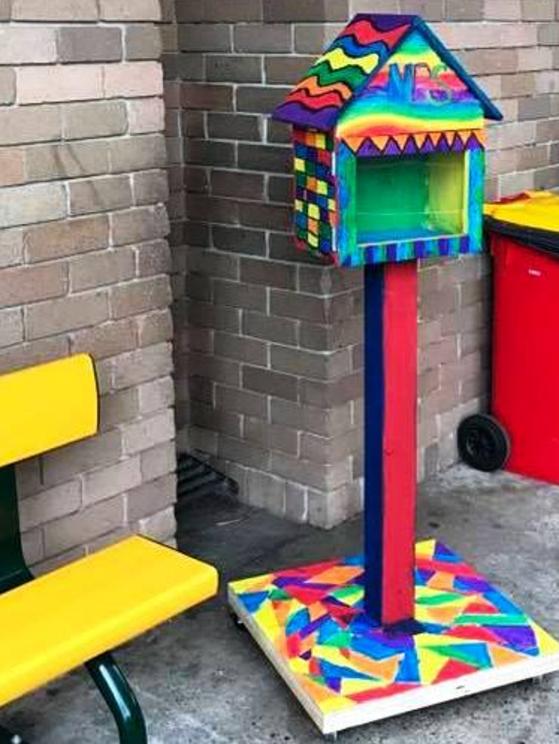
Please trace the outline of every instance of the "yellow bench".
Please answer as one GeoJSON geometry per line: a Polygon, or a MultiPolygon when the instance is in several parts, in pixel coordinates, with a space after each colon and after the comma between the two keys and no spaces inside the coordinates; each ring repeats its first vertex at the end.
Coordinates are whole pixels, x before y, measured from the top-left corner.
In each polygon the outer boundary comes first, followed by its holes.
{"type": "MultiPolygon", "coordinates": [[[[217,574],[214,568],[145,538],[134,536],[36,579],[26,566],[21,549],[14,464],[22,459],[95,434],[98,427],[98,397],[93,362],[88,355],[79,355],[51,363],[0,376],[0,628],[0,704],[6,704],[84,663],[112,711],[122,744],[142,744],[147,741],[144,719],[138,703],[124,676],[109,653],[113,648],[214,595],[217,590],[217,574]]],[[[3,730],[3,741],[22,741],[3,730]]]]}

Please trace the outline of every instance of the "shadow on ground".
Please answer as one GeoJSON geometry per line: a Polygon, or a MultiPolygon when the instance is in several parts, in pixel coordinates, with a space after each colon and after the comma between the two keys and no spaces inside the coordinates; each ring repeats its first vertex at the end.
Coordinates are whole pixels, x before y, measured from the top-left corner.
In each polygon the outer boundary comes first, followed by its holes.
{"type": "MultiPolygon", "coordinates": [[[[353,520],[329,532],[291,524],[221,496],[183,502],[178,507],[180,549],[217,565],[222,577],[221,597],[167,624],[119,650],[116,655],[137,692],[147,718],[151,744],[206,744],[213,742],[234,744],[287,743],[315,744],[323,740],[296,701],[246,633],[233,626],[223,598],[226,580],[360,551],[361,520],[353,520]]],[[[559,489],[505,474],[483,475],[460,466],[422,486],[419,502],[418,537],[437,537],[449,545],[506,591],[549,630],[559,637],[559,489]]],[[[552,675],[537,683],[523,683],[340,734],[339,744],[559,744],[559,675],[552,675]]],[[[2,710],[0,722],[33,742],[45,744],[111,744],[118,740],[113,725],[87,675],[79,671],[2,710]]]]}

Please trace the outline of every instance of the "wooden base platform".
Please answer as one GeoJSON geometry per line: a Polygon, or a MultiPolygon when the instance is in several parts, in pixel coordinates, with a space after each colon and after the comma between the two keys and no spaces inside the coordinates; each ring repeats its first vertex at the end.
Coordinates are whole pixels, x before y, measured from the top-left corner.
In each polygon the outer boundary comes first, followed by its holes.
{"type": "Polygon", "coordinates": [[[421,632],[387,631],[371,623],[363,612],[363,563],[361,557],[339,559],[232,582],[229,586],[230,605],[322,732],[327,734],[559,670],[559,643],[452,551],[436,541],[425,541],[416,545],[415,596],[415,619],[421,624],[421,632]]]}

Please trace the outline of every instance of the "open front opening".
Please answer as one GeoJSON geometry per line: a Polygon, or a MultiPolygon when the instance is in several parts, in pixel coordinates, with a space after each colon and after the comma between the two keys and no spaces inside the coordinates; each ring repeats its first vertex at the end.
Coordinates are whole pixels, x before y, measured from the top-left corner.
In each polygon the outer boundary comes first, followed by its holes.
{"type": "Polygon", "coordinates": [[[435,153],[426,155],[397,157],[361,158],[357,159],[357,242],[361,245],[391,241],[461,235],[466,232],[465,217],[466,190],[465,183],[465,153],[435,153]]]}

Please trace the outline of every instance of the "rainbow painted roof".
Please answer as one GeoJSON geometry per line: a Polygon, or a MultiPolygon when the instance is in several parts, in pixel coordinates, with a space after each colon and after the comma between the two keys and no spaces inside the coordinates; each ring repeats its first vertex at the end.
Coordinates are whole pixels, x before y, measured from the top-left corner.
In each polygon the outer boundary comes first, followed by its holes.
{"type": "Polygon", "coordinates": [[[343,110],[375,77],[389,58],[393,55],[410,32],[418,30],[449,67],[454,71],[480,103],[487,119],[502,120],[502,114],[425,22],[418,15],[380,14],[357,14],[338,36],[324,54],[315,62],[306,75],[295,87],[273,113],[274,118],[301,127],[329,131],[334,128],[343,110]]]}

